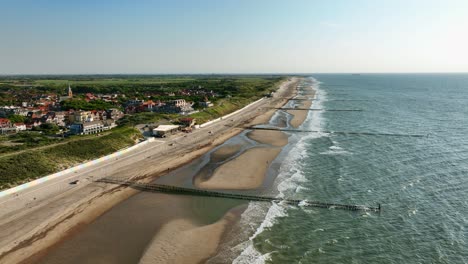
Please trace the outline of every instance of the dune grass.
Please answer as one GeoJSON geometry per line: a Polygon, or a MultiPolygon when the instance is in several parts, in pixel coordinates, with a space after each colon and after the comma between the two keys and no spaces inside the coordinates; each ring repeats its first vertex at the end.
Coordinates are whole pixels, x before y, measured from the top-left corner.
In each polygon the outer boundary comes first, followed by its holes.
{"type": "Polygon", "coordinates": [[[78,141],[71,141],[69,143],[35,151],[34,150],[18,154],[0,158],[0,189],[4,189],[48,175],[89,160],[104,156],[134,144],[136,139],[141,137],[139,131],[130,127],[121,127],[113,130],[110,134],[99,137],[91,137],[87,139],[78,141]]]}

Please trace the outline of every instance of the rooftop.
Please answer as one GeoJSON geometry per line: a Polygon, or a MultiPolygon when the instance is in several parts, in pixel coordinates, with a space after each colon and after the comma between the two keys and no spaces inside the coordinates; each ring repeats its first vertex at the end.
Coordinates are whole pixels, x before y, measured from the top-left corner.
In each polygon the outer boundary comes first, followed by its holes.
{"type": "Polygon", "coordinates": [[[164,132],[174,130],[174,129],[178,129],[180,127],[177,125],[160,125],[156,128],[152,130],[155,131],[159,131],[164,132]]]}

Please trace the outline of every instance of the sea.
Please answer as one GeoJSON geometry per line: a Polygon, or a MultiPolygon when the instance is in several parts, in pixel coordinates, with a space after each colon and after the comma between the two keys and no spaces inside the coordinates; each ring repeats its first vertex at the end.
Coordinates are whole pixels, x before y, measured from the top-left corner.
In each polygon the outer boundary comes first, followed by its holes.
{"type": "MultiPolygon", "coordinates": [[[[468,74],[318,74],[307,77],[300,85],[300,89],[309,86],[316,90],[312,108],[326,110],[309,112],[307,119],[299,129],[313,132],[290,132],[290,143],[276,160],[270,174],[276,174],[269,194],[284,198],[368,206],[381,206],[381,212],[350,211],[285,205],[280,203],[251,202],[241,216],[239,231],[209,263],[217,263],[231,255],[234,263],[468,263],[468,74]],[[339,109],[360,111],[326,111],[339,109]]],[[[270,122],[274,126],[275,119],[288,116],[280,111],[270,122]]]]}

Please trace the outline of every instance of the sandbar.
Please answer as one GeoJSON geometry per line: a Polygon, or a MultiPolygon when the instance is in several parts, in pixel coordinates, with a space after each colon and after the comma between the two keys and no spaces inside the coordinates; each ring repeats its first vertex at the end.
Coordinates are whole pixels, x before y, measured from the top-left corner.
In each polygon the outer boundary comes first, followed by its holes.
{"type": "Polygon", "coordinates": [[[281,151],[281,148],[277,147],[255,147],[246,151],[237,157],[225,163],[216,169],[211,177],[207,180],[196,183],[197,187],[205,189],[243,190],[259,188],[262,184],[269,166],[281,151]]]}
{"type": "Polygon", "coordinates": [[[239,217],[229,211],[221,219],[214,223],[209,225],[199,226],[189,219],[176,219],[169,222],[161,228],[145,251],[139,263],[142,264],[165,263],[174,263],[183,264],[200,263],[207,259],[208,256],[214,255],[221,241],[224,231],[227,226],[239,217]]]}
{"type": "MultiPolygon", "coordinates": [[[[295,128],[298,128],[305,120],[306,119],[309,112],[310,111],[304,110],[287,110],[288,113],[292,115],[293,115],[293,117],[290,122],[290,125],[295,128]]],[[[312,103],[312,101],[309,100],[303,101],[300,107],[297,107],[304,109],[308,109],[311,107],[312,103]]]]}
{"type": "Polygon", "coordinates": [[[252,131],[247,133],[247,137],[260,143],[267,144],[274,146],[279,147],[285,146],[288,142],[288,137],[284,132],[271,130],[254,130],[252,131]]]}

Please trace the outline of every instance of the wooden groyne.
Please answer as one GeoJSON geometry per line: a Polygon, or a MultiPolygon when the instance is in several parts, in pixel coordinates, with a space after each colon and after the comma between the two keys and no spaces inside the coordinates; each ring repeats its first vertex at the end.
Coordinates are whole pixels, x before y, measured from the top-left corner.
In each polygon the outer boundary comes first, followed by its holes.
{"type": "Polygon", "coordinates": [[[187,188],[174,186],[149,183],[142,183],[135,181],[110,178],[104,178],[96,181],[98,182],[116,184],[127,186],[140,190],[176,194],[191,195],[211,197],[215,197],[253,201],[274,202],[298,206],[324,208],[357,211],[369,211],[380,212],[381,208],[380,204],[376,207],[371,207],[359,205],[351,205],[345,204],[329,203],[314,201],[291,199],[285,199],[274,197],[270,197],[250,195],[229,193],[187,188]]]}
{"type": "Polygon", "coordinates": [[[279,131],[288,132],[309,133],[325,133],[329,134],[350,135],[355,135],[376,136],[382,136],[403,137],[418,137],[420,138],[429,136],[429,134],[425,135],[419,134],[406,134],[386,133],[382,133],[360,132],[352,132],[340,131],[310,130],[288,129],[279,128],[265,127],[261,127],[247,126],[242,128],[245,128],[243,129],[262,130],[268,130],[279,131]]]}

